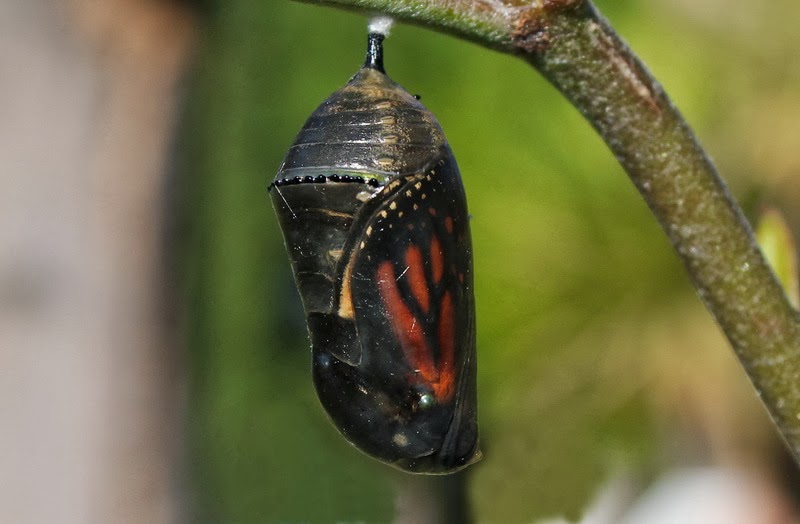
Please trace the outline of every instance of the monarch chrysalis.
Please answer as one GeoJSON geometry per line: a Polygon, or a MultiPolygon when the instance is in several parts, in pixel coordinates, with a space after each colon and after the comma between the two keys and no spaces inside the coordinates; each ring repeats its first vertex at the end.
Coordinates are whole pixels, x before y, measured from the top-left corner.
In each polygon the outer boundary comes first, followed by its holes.
{"type": "Polygon", "coordinates": [[[306,315],[312,347],[313,378],[321,404],[344,437],[367,454],[411,473],[451,473],[478,460],[475,331],[471,241],[464,190],[454,156],[435,117],[418,100],[386,76],[383,66],[382,34],[370,33],[366,63],[348,83],[321,104],[303,126],[269,189],[279,220],[306,315]]]}

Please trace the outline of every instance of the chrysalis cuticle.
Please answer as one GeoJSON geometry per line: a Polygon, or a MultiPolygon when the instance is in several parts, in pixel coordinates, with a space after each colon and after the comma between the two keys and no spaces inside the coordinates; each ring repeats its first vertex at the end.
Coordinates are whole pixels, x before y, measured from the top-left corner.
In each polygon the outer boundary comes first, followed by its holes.
{"type": "Polygon", "coordinates": [[[370,33],[365,64],[347,84],[324,101],[306,121],[269,188],[305,311],[312,346],[312,373],[319,399],[334,425],[356,447],[379,460],[413,473],[452,473],[478,460],[475,329],[471,243],[465,194],[455,159],[436,118],[413,96],[387,77],[383,64],[382,34],[370,33]]]}

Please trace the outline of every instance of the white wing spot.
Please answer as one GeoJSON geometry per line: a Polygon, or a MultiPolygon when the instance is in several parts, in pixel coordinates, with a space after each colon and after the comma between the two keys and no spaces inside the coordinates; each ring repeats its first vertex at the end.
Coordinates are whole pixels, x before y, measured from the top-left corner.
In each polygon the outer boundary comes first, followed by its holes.
{"type": "Polygon", "coordinates": [[[396,433],[393,437],[392,441],[398,446],[403,447],[407,446],[409,442],[408,437],[405,435],[401,433],[396,433]]]}

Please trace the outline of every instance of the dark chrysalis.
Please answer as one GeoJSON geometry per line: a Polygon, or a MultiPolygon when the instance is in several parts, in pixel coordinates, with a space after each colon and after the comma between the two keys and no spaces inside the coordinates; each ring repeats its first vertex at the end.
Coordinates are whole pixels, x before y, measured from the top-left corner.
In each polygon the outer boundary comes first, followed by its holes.
{"type": "Polygon", "coordinates": [[[270,190],[306,314],[313,355],[313,379],[321,404],[344,437],[363,452],[406,471],[418,473],[452,473],[478,460],[475,330],[471,242],[465,194],[457,165],[440,125],[430,111],[384,73],[381,34],[373,33],[369,35],[366,63],[347,84],[324,101],[305,123],[272,184],[270,190]]]}

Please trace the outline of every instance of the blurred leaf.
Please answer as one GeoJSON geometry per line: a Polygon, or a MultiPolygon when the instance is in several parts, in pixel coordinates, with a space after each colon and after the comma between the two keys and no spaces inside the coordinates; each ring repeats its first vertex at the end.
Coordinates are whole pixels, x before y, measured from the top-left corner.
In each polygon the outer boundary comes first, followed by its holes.
{"type": "Polygon", "coordinates": [[[795,308],[799,308],[800,300],[800,286],[798,282],[797,263],[797,253],[791,230],[783,216],[777,209],[767,208],[762,212],[756,232],[757,240],[766,258],[781,282],[788,298],[795,308]]]}

